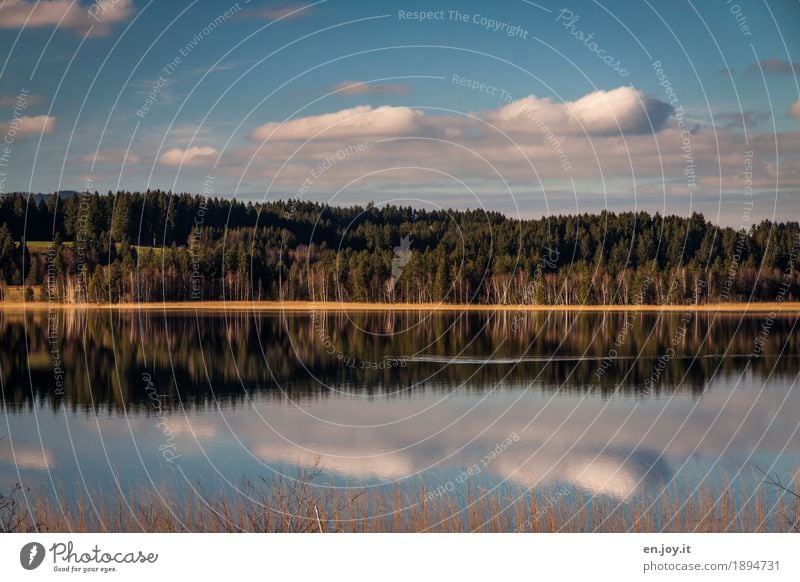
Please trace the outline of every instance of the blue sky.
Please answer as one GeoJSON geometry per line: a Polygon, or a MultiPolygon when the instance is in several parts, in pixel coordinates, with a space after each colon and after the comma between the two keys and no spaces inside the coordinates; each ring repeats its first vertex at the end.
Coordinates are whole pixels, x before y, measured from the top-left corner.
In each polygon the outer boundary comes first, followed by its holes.
{"type": "Polygon", "coordinates": [[[174,189],[253,199],[290,197],[344,204],[393,201],[421,206],[484,207],[522,216],[634,208],[684,214],[698,209],[717,222],[736,225],[756,217],[800,217],[800,103],[800,65],[800,2],[525,2],[363,2],[330,0],[314,4],[263,2],[148,2],[133,0],[88,2],[6,0],[0,7],[0,47],[6,58],[0,70],[1,135],[12,138],[0,188],[48,193],[58,189],[174,189]]]}

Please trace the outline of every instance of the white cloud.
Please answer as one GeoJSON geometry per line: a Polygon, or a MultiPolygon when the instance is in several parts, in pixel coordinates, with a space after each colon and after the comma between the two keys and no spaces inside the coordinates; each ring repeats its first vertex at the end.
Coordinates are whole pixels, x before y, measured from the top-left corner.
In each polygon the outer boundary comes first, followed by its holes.
{"type": "Polygon", "coordinates": [[[554,102],[549,98],[538,98],[532,95],[509,104],[499,109],[486,112],[482,116],[505,130],[515,132],[540,132],[543,124],[556,135],[585,134],[589,135],[638,134],[652,133],[663,128],[673,109],[669,105],[630,87],[621,87],[608,91],[599,91],[588,94],[575,101],[563,103],[554,102]]]}
{"type": "Polygon", "coordinates": [[[8,136],[12,138],[20,137],[29,135],[50,134],[54,133],[56,129],[56,117],[45,115],[37,116],[22,116],[11,120],[5,124],[0,124],[0,133],[8,136]]]}
{"type": "Polygon", "coordinates": [[[162,165],[171,166],[198,166],[208,164],[212,164],[219,151],[212,147],[203,147],[193,146],[186,149],[174,148],[168,150],[160,156],[159,160],[162,165]]]}
{"type": "Polygon", "coordinates": [[[45,470],[52,468],[56,465],[54,456],[48,449],[25,445],[16,444],[12,453],[11,449],[0,452],[0,460],[10,465],[12,464],[21,469],[45,470]]]}
{"type": "Polygon", "coordinates": [[[110,31],[109,25],[127,19],[133,12],[133,0],[106,0],[85,6],[74,0],[49,0],[36,2],[27,0],[6,0],[0,8],[0,28],[31,28],[55,26],[68,29],[81,34],[88,33],[92,36],[106,36],[110,31]]]}
{"type": "Polygon", "coordinates": [[[668,481],[671,475],[667,462],[657,454],[647,450],[627,449],[617,451],[605,449],[601,452],[591,451],[590,453],[578,452],[571,454],[565,465],[565,473],[567,480],[586,491],[598,495],[604,494],[621,499],[628,499],[649,489],[658,488],[668,481]]]}
{"type": "Polygon", "coordinates": [[[260,126],[253,130],[251,137],[258,140],[270,140],[274,141],[289,140],[326,139],[352,137],[371,137],[413,134],[422,130],[424,126],[425,116],[422,112],[405,107],[384,106],[376,108],[365,105],[330,113],[293,119],[283,123],[271,122],[260,126]]]}

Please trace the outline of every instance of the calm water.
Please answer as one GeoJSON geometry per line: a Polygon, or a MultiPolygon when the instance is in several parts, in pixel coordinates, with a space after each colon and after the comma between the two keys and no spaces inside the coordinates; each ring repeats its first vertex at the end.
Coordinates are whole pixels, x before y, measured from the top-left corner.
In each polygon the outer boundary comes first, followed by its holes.
{"type": "Polygon", "coordinates": [[[800,465],[800,393],[797,389],[800,349],[795,313],[771,318],[766,314],[637,314],[331,313],[325,314],[108,312],[56,313],[49,329],[47,312],[0,314],[3,420],[0,430],[0,487],[19,482],[67,499],[76,490],[113,492],[160,486],[184,496],[194,488],[233,496],[244,479],[294,474],[316,464],[324,471],[318,482],[331,487],[391,487],[424,481],[429,489],[477,487],[570,487],[582,492],[625,500],[647,493],[733,483],[737,493],[748,496],[759,483],[758,467],[790,479],[800,465]]]}

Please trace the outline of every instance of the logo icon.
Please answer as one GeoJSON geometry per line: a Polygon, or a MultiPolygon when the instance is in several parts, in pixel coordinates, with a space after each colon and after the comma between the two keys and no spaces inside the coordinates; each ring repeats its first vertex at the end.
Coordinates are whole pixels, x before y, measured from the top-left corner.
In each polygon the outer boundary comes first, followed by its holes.
{"type": "Polygon", "coordinates": [[[43,545],[37,542],[30,542],[23,546],[20,552],[20,562],[23,568],[27,570],[33,570],[40,566],[45,557],[45,549],[43,545]]]}
{"type": "Polygon", "coordinates": [[[401,239],[400,245],[393,248],[394,254],[392,262],[391,276],[387,286],[389,290],[394,289],[406,266],[412,260],[413,252],[410,247],[412,243],[408,235],[401,239]]]}

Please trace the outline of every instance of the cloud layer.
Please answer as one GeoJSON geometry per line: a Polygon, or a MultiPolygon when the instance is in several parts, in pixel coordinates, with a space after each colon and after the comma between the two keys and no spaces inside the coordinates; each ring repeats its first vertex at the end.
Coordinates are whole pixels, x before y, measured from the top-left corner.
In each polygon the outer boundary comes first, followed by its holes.
{"type": "MultiPolygon", "coordinates": [[[[250,130],[245,140],[231,143],[221,155],[211,133],[176,142],[158,160],[162,166],[212,166],[241,183],[269,184],[275,196],[327,197],[343,188],[392,196],[435,196],[458,206],[463,201],[452,193],[472,189],[465,194],[473,204],[491,194],[507,197],[509,192],[551,192],[574,198],[573,189],[602,201],[607,196],[623,196],[627,199],[671,200],[668,204],[687,205],[697,196],[729,193],[732,198],[746,187],[763,191],[800,188],[800,134],[794,132],[773,133],[756,131],[767,117],[763,112],[716,114],[714,127],[671,116],[674,110],[661,100],[627,86],[605,91],[595,91],[567,103],[530,95],[490,110],[458,114],[438,109],[366,105],[263,123],[250,130]],[[749,128],[746,144],[741,129],[744,120],[749,128]]],[[[790,115],[800,114],[800,105],[794,104],[790,115]]],[[[193,127],[186,136],[194,136],[198,129],[193,127]]]]}
{"type": "Polygon", "coordinates": [[[80,34],[88,33],[92,36],[104,36],[110,32],[110,25],[127,19],[133,12],[133,0],[117,0],[113,2],[100,2],[87,6],[72,0],[52,0],[35,2],[27,0],[6,0],[0,8],[0,28],[12,29],[19,28],[57,27],[68,29],[80,34]]]}
{"type": "Polygon", "coordinates": [[[270,122],[257,127],[251,134],[252,139],[277,141],[410,135],[457,137],[473,135],[483,127],[481,119],[506,132],[537,134],[545,127],[555,135],[582,135],[601,136],[625,134],[634,135],[652,133],[663,128],[672,111],[671,106],[628,87],[622,87],[609,91],[596,91],[572,102],[557,103],[548,98],[539,98],[532,95],[510,103],[498,109],[475,113],[471,117],[443,115],[435,116],[406,107],[383,106],[376,108],[366,105],[345,109],[332,113],[295,118],[282,123],[270,122]]]}

